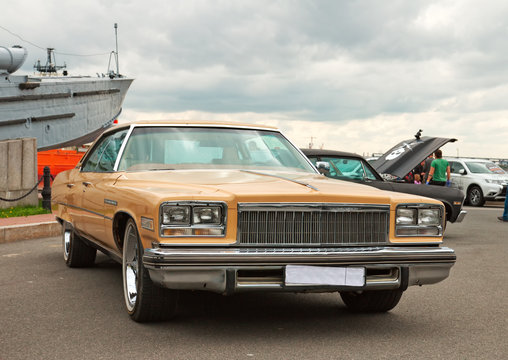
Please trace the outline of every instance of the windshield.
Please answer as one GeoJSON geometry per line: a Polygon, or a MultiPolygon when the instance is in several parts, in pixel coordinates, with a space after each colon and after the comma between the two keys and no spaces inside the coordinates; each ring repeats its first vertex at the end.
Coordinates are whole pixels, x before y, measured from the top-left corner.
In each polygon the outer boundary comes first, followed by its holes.
{"type": "Polygon", "coordinates": [[[491,162],[466,162],[466,164],[469,169],[472,173],[487,174],[506,174],[506,172],[499,166],[491,162]]]}
{"type": "Polygon", "coordinates": [[[136,171],[143,170],[223,168],[246,169],[261,169],[284,170],[315,173],[314,169],[300,152],[278,132],[260,130],[246,129],[183,127],[136,127],[131,133],[119,164],[118,170],[136,171]]]}
{"type": "MultiPolygon", "coordinates": [[[[368,167],[364,166],[363,162],[359,159],[346,158],[326,157],[320,157],[319,161],[328,162],[330,167],[329,171],[324,171],[323,174],[328,177],[345,180],[363,180],[367,179],[372,180],[376,180],[377,178],[371,171],[368,167]]],[[[310,157],[311,160],[315,165],[318,158],[310,157]]]]}

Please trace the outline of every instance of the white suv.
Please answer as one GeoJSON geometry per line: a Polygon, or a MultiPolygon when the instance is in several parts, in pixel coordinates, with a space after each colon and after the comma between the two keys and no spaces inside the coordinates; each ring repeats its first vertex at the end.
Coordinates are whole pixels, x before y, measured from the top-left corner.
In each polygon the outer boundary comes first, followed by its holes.
{"type": "Polygon", "coordinates": [[[451,174],[451,186],[462,190],[466,195],[466,203],[472,206],[483,206],[486,200],[505,200],[508,181],[508,174],[502,168],[490,161],[479,159],[453,158],[447,158],[450,164],[451,174]]]}

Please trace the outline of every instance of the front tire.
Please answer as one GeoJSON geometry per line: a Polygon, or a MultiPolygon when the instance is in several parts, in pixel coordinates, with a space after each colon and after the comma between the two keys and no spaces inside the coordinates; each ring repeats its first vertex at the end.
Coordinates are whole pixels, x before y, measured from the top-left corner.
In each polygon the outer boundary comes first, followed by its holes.
{"type": "Polygon", "coordinates": [[[467,196],[468,203],[472,206],[479,207],[483,206],[485,202],[485,200],[481,188],[477,186],[472,186],[469,190],[467,196]]]}
{"type": "Polygon", "coordinates": [[[124,297],[128,314],[134,321],[141,322],[164,320],[172,318],[176,313],[178,294],[177,290],[171,290],[160,287],[154,284],[150,278],[148,270],[144,266],[142,260],[144,250],[140,240],[135,222],[130,218],[127,223],[124,237],[122,266],[124,297]]]}
{"type": "Polygon", "coordinates": [[[83,238],[76,234],[76,233],[69,224],[64,223],[63,226],[62,238],[63,254],[66,265],[72,268],[87,267],[94,265],[97,253],[96,249],[87,244],[83,238]]]}
{"type": "Polygon", "coordinates": [[[352,291],[350,292],[340,292],[341,297],[348,309],[354,312],[386,312],[394,308],[399,302],[403,292],[402,290],[397,289],[395,290],[376,290],[357,292],[352,291]]]}

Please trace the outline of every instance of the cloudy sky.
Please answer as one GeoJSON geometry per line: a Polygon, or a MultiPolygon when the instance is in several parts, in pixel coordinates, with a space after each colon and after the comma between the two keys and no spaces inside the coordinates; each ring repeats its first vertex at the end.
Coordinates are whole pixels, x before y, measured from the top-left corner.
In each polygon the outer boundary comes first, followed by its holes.
{"type": "Polygon", "coordinates": [[[298,145],[350,151],[366,155],[387,150],[398,141],[411,138],[420,128],[426,136],[453,137],[460,141],[444,146],[444,155],[508,158],[508,0],[413,0],[359,1],[193,0],[86,0],[20,0],[11,2],[0,11],[0,46],[19,44],[26,47],[29,53],[27,60],[20,72],[31,73],[36,59],[45,60],[45,47],[56,47],[57,62],[65,62],[71,75],[93,75],[107,70],[110,51],[115,49],[114,24],[118,22],[120,73],[136,78],[126,97],[120,121],[143,119],[203,119],[236,121],[276,125],[298,145]]]}

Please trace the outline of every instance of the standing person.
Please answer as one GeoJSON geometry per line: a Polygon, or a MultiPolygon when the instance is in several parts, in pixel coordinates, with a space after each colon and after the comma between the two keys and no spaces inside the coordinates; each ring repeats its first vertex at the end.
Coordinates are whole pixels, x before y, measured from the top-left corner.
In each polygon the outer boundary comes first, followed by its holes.
{"type": "Polygon", "coordinates": [[[508,193],[505,198],[504,211],[503,216],[498,217],[499,220],[504,222],[508,222],[508,193]]]}
{"type": "Polygon", "coordinates": [[[431,164],[434,159],[433,154],[430,154],[423,162],[422,182],[423,180],[424,184],[427,180],[427,178],[431,168],[431,164]]]}
{"type": "Polygon", "coordinates": [[[442,186],[447,185],[445,186],[450,186],[450,167],[448,162],[446,159],[442,159],[442,150],[436,150],[434,154],[436,158],[432,161],[430,171],[427,177],[426,184],[437,185],[442,186]]]}

